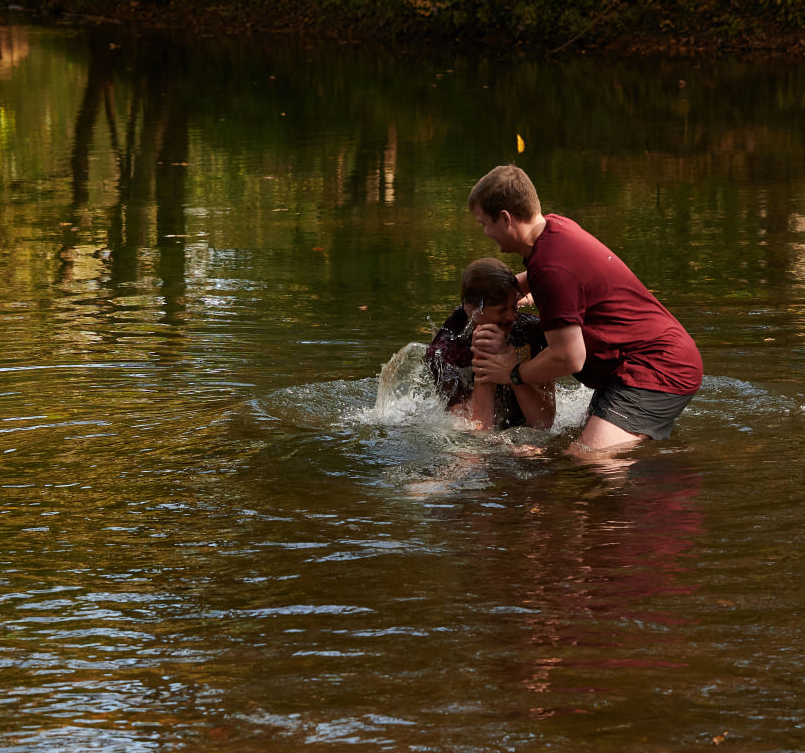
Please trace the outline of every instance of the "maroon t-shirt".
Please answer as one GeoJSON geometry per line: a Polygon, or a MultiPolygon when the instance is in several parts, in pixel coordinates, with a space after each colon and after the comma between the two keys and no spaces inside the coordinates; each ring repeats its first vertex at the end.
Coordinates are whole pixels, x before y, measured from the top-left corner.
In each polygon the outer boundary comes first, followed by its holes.
{"type": "Polygon", "coordinates": [[[675,394],[692,394],[700,387],[703,369],[701,357],[693,340],[681,325],[612,251],[570,219],[549,213],[545,218],[547,224],[534,245],[531,255],[525,262],[529,286],[539,312],[542,329],[546,331],[574,325],[581,326],[587,354],[583,369],[573,376],[588,387],[599,388],[616,376],[629,386],[675,394]]]}

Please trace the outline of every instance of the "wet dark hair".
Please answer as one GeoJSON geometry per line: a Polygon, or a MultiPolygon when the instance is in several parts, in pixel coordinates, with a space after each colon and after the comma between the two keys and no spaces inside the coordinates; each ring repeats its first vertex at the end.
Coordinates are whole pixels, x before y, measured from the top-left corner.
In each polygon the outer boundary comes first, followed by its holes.
{"type": "Polygon", "coordinates": [[[468,201],[470,212],[478,207],[495,222],[503,210],[507,211],[516,219],[526,222],[541,214],[541,205],[535,188],[529,177],[522,169],[512,165],[496,167],[479,180],[470,192],[468,201]]]}
{"type": "Polygon", "coordinates": [[[498,305],[507,302],[512,292],[517,293],[518,297],[523,295],[515,275],[505,263],[495,258],[488,257],[476,260],[470,263],[465,269],[462,276],[461,289],[462,302],[478,307],[485,305],[498,305]]]}

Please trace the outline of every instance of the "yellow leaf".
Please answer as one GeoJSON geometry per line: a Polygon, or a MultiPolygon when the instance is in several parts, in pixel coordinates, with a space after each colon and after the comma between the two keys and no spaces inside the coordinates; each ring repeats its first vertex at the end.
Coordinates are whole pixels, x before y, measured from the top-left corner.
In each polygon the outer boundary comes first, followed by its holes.
{"type": "Polygon", "coordinates": [[[517,135],[517,152],[519,153],[523,153],[525,149],[525,143],[522,137],[518,134],[517,135]]]}

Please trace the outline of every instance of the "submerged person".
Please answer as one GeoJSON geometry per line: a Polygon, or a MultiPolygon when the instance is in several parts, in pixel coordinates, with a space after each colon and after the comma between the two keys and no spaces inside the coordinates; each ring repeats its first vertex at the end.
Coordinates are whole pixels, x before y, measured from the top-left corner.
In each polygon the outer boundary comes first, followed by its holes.
{"type": "Polygon", "coordinates": [[[549,345],[525,363],[511,350],[501,351],[496,339],[480,332],[473,342],[476,384],[541,384],[570,374],[594,391],[581,435],[571,446],[571,453],[579,454],[636,444],[646,438],[667,439],[675,421],[701,386],[703,368],[700,353],[687,331],[609,248],[568,218],[553,214],[543,215],[537,192],[526,173],[513,165],[496,167],[475,184],[469,196],[469,207],[489,238],[497,243],[501,251],[521,255],[527,270],[518,275],[522,288],[532,296],[549,345]]]}
{"type": "Polygon", "coordinates": [[[551,428],[555,413],[555,398],[553,382],[521,384],[495,384],[489,381],[479,384],[473,370],[472,343],[482,334],[489,351],[510,352],[519,362],[529,360],[548,345],[536,316],[518,311],[518,300],[524,295],[515,275],[506,264],[496,258],[483,258],[470,263],[463,273],[461,285],[461,305],[453,311],[427,348],[425,358],[440,393],[451,411],[461,415],[480,429],[503,429],[513,426],[526,425],[536,428],[551,428]]]}

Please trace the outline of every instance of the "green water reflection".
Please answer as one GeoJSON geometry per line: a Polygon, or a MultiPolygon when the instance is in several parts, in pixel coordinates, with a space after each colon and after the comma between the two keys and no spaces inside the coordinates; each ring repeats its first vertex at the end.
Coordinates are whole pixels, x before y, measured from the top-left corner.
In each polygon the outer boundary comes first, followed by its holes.
{"type": "Polygon", "coordinates": [[[805,66],[795,62],[555,60],[416,53],[143,35],[116,28],[53,29],[22,25],[0,28],[0,385],[1,665],[0,736],[4,750],[332,750],[355,744],[369,750],[685,750],[730,740],[745,751],[801,748],[802,499],[805,326],[805,66]],[[469,260],[492,252],[465,206],[469,187],[491,166],[514,160],[533,176],[547,210],[571,215],[617,250],[691,331],[705,356],[706,383],[669,442],[640,448],[616,469],[575,466],[562,455],[587,396],[571,383],[562,385],[558,429],[525,437],[548,447],[545,458],[523,462],[507,450],[519,437],[471,437],[416,395],[381,416],[373,408],[381,366],[404,344],[424,341],[456,303],[458,274],[469,260]]]}

